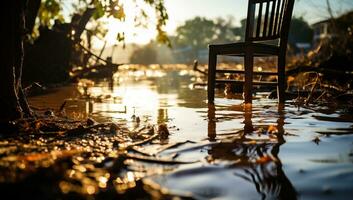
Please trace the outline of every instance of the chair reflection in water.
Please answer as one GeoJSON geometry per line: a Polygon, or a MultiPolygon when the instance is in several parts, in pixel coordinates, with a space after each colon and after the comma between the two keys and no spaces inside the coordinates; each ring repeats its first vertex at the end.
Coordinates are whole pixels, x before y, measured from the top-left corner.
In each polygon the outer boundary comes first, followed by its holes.
{"type": "Polygon", "coordinates": [[[292,184],[283,171],[281,161],[278,156],[280,147],[285,141],[283,136],[284,132],[284,117],[283,104],[285,101],[285,68],[287,44],[289,28],[294,4],[294,0],[249,0],[245,38],[245,42],[226,44],[215,44],[209,45],[208,88],[208,101],[209,105],[208,114],[208,137],[210,141],[219,141],[208,152],[208,156],[210,160],[225,160],[236,163],[232,165],[236,170],[235,176],[254,183],[256,189],[263,199],[296,199],[297,194],[292,184]],[[243,89],[245,104],[243,107],[239,106],[244,114],[244,128],[235,133],[224,135],[217,135],[217,120],[224,116],[217,117],[214,103],[215,89],[216,83],[222,83],[243,84],[243,89]],[[278,102],[279,100],[278,118],[275,132],[271,134],[267,133],[268,139],[256,139],[257,130],[264,127],[257,127],[252,124],[252,89],[253,85],[272,85],[277,86],[278,102]],[[244,70],[222,69],[217,69],[217,55],[234,56],[239,56],[244,58],[244,70]],[[263,72],[253,71],[254,57],[264,57],[267,56],[277,56],[277,72],[263,72]],[[277,76],[277,82],[253,82],[253,75],[264,75],[277,76]],[[244,74],[244,80],[227,80],[221,79],[215,74],[227,74],[235,73],[244,74]],[[273,44],[274,41],[278,41],[278,45],[273,44]]]}
{"type": "Polygon", "coordinates": [[[213,104],[215,93],[214,91],[216,83],[222,83],[243,84],[243,88],[245,103],[252,103],[252,89],[253,85],[270,85],[277,86],[277,94],[279,103],[284,103],[285,99],[285,70],[287,43],[290,24],[294,4],[294,0],[249,0],[246,27],[245,42],[222,44],[213,44],[209,45],[208,85],[208,102],[213,104]],[[217,69],[217,55],[234,56],[244,57],[244,66],[245,70],[217,69]],[[265,57],[268,56],[277,56],[277,72],[267,72],[253,71],[254,57],[265,57]],[[239,80],[217,79],[216,73],[224,74],[226,73],[241,74],[245,74],[245,80],[239,80]],[[277,82],[253,81],[253,75],[272,75],[277,76],[277,82]],[[277,42],[279,45],[272,45],[277,42]]]}
{"type": "Polygon", "coordinates": [[[258,134],[257,131],[264,128],[259,126],[254,126],[252,122],[252,107],[244,108],[243,112],[244,118],[244,128],[234,133],[222,135],[217,139],[217,126],[216,128],[217,118],[222,118],[222,116],[216,117],[215,106],[210,103],[208,111],[208,136],[210,141],[218,140],[219,142],[208,151],[208,157],[212,160],[226,160],[233,164],[232,167],[237,169],[237,173],[234,173],[235,176],[253,183],[257,191],[262,197],[264,199],[297,199],[297,192],[283,170],[281,161],[279,157],[280,146],[285,143],[283,135],[284,133],[284,105],[279,105],[278,110],[278,115],[277,124],[272,126],[276,127],[276,131],[272,133],[275,139],[254,139],[250,137],[258,134]]]}

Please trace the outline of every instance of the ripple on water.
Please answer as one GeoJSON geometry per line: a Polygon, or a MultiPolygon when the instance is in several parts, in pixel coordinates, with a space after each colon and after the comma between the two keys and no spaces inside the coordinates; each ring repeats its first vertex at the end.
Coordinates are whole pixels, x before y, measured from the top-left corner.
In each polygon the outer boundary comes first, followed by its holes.
{"type": "MultiPolygon", "coordinates": [[[[125,165],[110,157],[109,165],[91,165],[107,159],[107,154],[117,152],[115,138],[102,135],[93,135],[69,140],[43,139],[27,136],[21,139],[4,139],[0,140],[1,167],[8,167],[13,155],[37,152],[49,152],[53,150],[61,150],[83,149],[91,152],[77,157],[68,163],[77,166],[64,174],[77,178],[78,183],[84,184],[86,193],[97,193],[104,186],[108,188],[119,188],[122,192],[129,187],[137,187],[138,182],[130,181],[131,177],[142,179],[143,183],[151,186],[150,193],[158,189],[164,192],[168,191],[174,194],[186,197],[191,196],[198,199],[253,199],[266,198],[270,199],[287,198],[292,199],[298,197],[305,199],[344,199],[353,195],[353,172],[352,168],[353,158],[353,123],[352,116],[340,110],[333,110],[328,107],[296,107],[289,100],[284,109],[279,109],[276,101],[261,98],[254,100],[252,107],[244,107],[241,99],[226,99],[220,96],[216,98],[214,107],[209,107],[206,103],[206,91],[202,89],[195,89],[188,87],[195,74],[193,72],[180,74],[173,72],[160,73],[144,73],[155,77],[142,78],[142,76],[129,78],[128,73],[117,76],[123,78],[124,82],[116,81],[113,88],[108,87],[108,82],[102,80],[90,89],[92,99],[72,100],[66,110],[67,115],[84,118],[90,116],[99,122],[110,121],[125,123],[132,129],[139,127],[136,118],[153,123],[167,123],[171,128],[171,134],[164,144],[157,143],[145,146],[143,150],[155,149],[166,144],[183,143],[158,154],[159,156],[181,160],[196,160],[200,162],[192,164],[167,166],[129,161],[125,170],[116,172],[112,168],[125,165]]],[[[49,96],[37,97],[31,101],[42,106],[44,98],[51,107],[59,107],[65,99],[73,98],[68,91],[76,91],[75,88],[64,88],[49,96]]],[[[64,192],[70,187],[80,190],[65,178],[60,184],[64,192]]],[[[2,182],[10,174],[0,173],[2,182]]],[[[28,166],[24,162],[17,162],[19,167],[28,166]]],[[[48,154],[40,154],[44,157],[48,154]]]]}

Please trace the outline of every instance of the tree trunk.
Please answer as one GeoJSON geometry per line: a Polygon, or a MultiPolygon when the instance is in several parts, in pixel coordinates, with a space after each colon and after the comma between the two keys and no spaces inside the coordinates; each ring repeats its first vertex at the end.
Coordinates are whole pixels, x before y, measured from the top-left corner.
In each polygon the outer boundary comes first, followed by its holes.
{"type": "Polygon", "coordinates": [[[2,5],[0,9],[4,17],[1,26],[2,26],[1,33],[2,36],[0,40],[0,56],[1,60],[0,65],[2,65],[0,68],[0,121],[4,122],[20,118],[25,114],[30,115],[30,110],[22,90],[21,81],[23,57],[23,38],[25,31],[25,24],[24,15],[26,1],[22,0],[13,0],[8,2],[7,6],[2,5]]]}
{"type": "Polygon", "coordinates": [[[37,17],[39,9],[41,4],[41,0],[29,0],[25,11],[26,20],[25,21],[25,27],[28,34],[31,34],[35,25],[35,21],[37,17]]]}
{"type": "MultiPolygon", "coordinates": [[[[87,8],[84,13],[80,16],[80,18],[78,22],[74,28],[75,32],[74,39],[75,42],[79,42],[82,34],[85,29],[86,26],[96,9],[94,8],[87,8]]],[[[75,23],[74,21],[73,23],[75,23]]]]}

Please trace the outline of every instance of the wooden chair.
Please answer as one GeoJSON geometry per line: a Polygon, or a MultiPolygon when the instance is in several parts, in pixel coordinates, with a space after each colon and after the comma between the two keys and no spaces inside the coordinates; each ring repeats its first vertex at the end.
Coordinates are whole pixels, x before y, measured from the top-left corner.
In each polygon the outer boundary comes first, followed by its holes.
{"type": "Polygon", "coordinates": [[[215,44],[209,45],[209,58],[208,81],[208,103],[214,103],[214,91],[216,83],[239,83],[244,84],[244,95],[245,103],[252,103],[252,85],[277,85],[277,89],[278,99],[280,103],[285,103],[285,70],[287,43],[290,24],[294,4],[294,0],[249,0],[246,29],[245,42],[222,44],[215,44]],[[217,55],[238,56],[244,57],[244,65],[245,71],[239,70],[221,70],[216,68],[217,62],[217,55]],[[277,72],[253,72],[253,65],[254,57],[263,57],[265,56],[277,56],[277,72]],[[224,80],[216,79],[216,73],[241,73],[245,74],[245,81],[233,80],[224,80]],[[277,75],[277,82],[253,82],[253,74],[260,75],[277,75]],[[263,43],[268,42],[275,41],[279,40],[278,45],[274,45],[263,43]]]}

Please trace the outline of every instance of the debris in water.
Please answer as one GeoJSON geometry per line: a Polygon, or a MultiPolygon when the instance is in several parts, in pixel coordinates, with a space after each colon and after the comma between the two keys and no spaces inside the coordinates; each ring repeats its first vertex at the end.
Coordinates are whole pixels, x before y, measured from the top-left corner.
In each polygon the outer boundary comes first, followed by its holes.
{"type": "Polygon", "coordinates": [[[268,156],[270,155],[265,155],[261,157],[259,157],[256,161],[256,163],[261,164],[267,163],[271,161],[273,161],[272,157],[268,156]]]}
{"type": "Polygon", "coordinates": [[[322,192],[325,194],[331,194],[332,192],[332,191],[331,187],[330,187],[326,185],[324,187],[323,185],[322,192]]]}
{"type": "Polygon", "coordinates": [[[109,129],[111,134],[115,134],[119,128],[115,123],[111,123],[110,125],[110,129],[109,129]]]}
{"type": "Polygon", "coordinates": [[[318,145],[320,145],[318,144],[322,141],[321,140],[317,135],[312,141],[318,145]]]}
{"type": "Polygon", "coordinates": [[[158,134],[160,137],[160,138],[164,139],[168,138],[169,134],[169,132],[166,124],[160,124],[158,127],[158,134]]]}
{"type": "Polygon", "coordinates": [[[59,113],[63,112],[67,102],[68,101],[64,101],[62,105],[61,105],[59,109],[59,113]]]}
{"type": "Polygon", "coordinates": [[[91,118],[88,118],[86,122],[87,124],[87,126],[91,126],[97,123],[96,122],[96,121],[91,118]]]}
{"type": "Polygon", "coordinates": [[[276,126],[272,125],[271,124],[268,128],[267,133],[269,134],[273,134],[278,133],[278,130],[276,126]]]}
{"type": "Polygon", "coordinates": [[[54,112],[52,110],[48,110],[44,112],[44,115],[53,117],[54,116],[55,116],[54,112]]]}
{"type": "Polygon", "coordinates": [[[136,123],[140,123],[140,117],[136,117],[136,123]]]}

